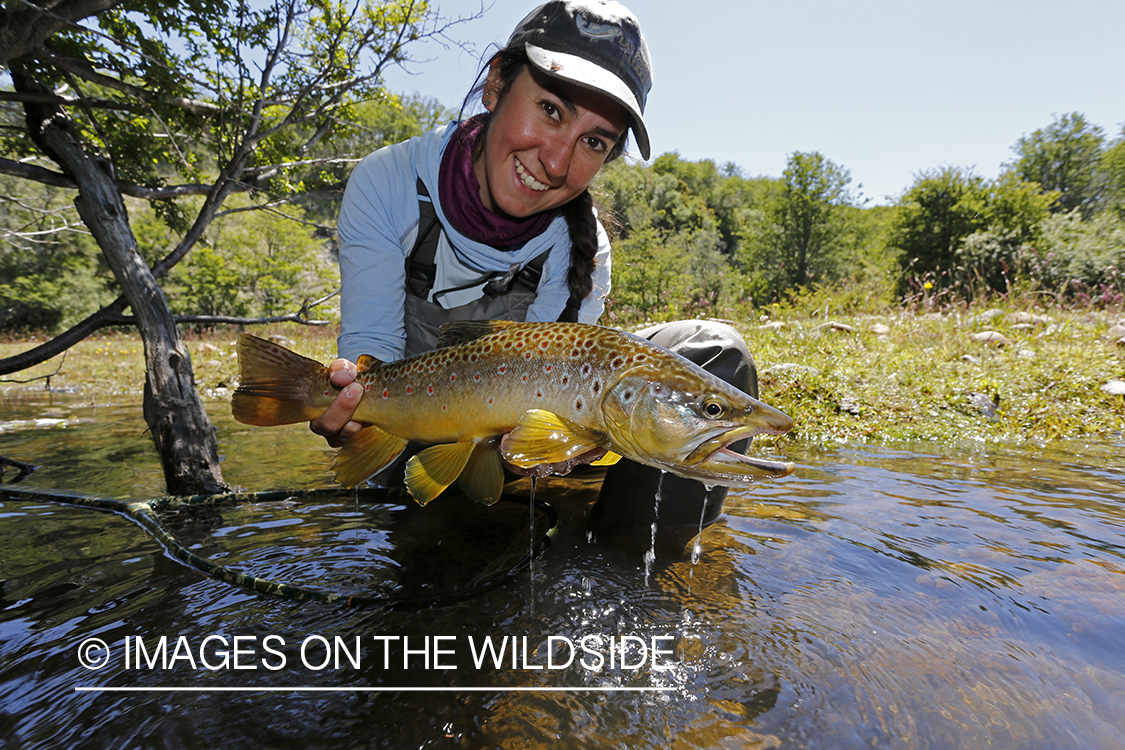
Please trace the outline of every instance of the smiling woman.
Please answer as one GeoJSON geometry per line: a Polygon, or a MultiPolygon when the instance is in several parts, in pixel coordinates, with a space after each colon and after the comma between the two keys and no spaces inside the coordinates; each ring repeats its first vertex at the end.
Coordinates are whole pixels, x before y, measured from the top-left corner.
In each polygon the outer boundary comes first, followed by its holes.
{"type": "MultiPolygon", "coordinates": [[[[355,381],[358,361],[364,356],[387,362],[434,349],[442,324],[470,320],[598,322],[610,288],[610,242],[595,210],[589,187],[603,165],[623,154],[630,131],[642,158],[651,156],[644,111],[652,80],[652,64],[637,18],[613,0],[552,0],[530,12],[516,27],[505,46],[489,59],[462,109],[484,111],[368,155],[350,177],[339,219],[342,327],[338,358],[328,370],[340,393],[310,428],[339,447],[365,427],[354,418],[363,391],[355,381]]],[[[754,363],[737,332],[725,326],[695,321],[648,331],[644,334],[756,397],[754,363]]],[[[614,506],[599,503],[597,527],[609,533],[634,529],[647,550],[653,544],[660,473],[655,470],[629,464],[612,468],[606,482],[614,506]]],[[[725,491],[710,492],[693,481],[676,505],[685,515],[666,510],[662,523],[694,530],[718,515],[725,491]]],[[[381,473],[379,481],[401,482],[401,463],[381,473]]],[[[569,464],[534,468],[539,475],[570,470],[569,464]]]]}

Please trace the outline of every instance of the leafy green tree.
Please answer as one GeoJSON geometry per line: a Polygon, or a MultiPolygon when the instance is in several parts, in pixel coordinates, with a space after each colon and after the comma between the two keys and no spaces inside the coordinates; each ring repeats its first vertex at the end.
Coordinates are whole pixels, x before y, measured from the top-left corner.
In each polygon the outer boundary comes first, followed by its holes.
{"type": "Polygon", "coordinates": [[[760,216],[760,223],[747,229],[748,248],[741,261],[755,278],[755,296],[774,298],[788,289],[833,281],[839,277],[843,263],[842,255],[849,246],[847,210],[855,201],[848,187],[851,181],[849,172],[817,152],[794,152],[789,158],[782,178],[766,196],[760,216]]]}
{"type": "Polygon", "coordinates": [[[1113,212],[1105,211],[1088,220],[1082,220],[1079,213],[1055,214],[1043,222],[1041,235],[1034,254],[1029,260],[1029,271],[1038,288],[1057,294],[1060,298],[1118,306],[1125,300],[1125,221],[1113,212]]]}
{"type": "Polygon", "coordinates": [[[889,245],[898,253],[904,283],[910,279],[908,274],[946,276],[955,264],[957,250],[966,237],[989,226],[986,210],[987,189],[982,178],[967,170],[950,167],[945,167],[919,174],[913,185],[898,201],[898,211],[890,229],[889,245]]]}
{"type": "MultiPolygon", "coordinates": [[[[264,205],[277,206],[317,181],[340,157],[311,154],[349,131],[353,105],[378,95],[384,66],[407,61],[406,46],[423,37],[443,37],[452,23],[418,0],[340,3],[329,0],[285,0],[257,7],[240,0],[190,0],[172,5],[152,0],[128,0],[120,4],[90,2],[85,13],[104,11],[84,25],[64,25],[6,56],[13,90],[0,93],[7,128],[0,130],[0,173],[76,191],[75,205],[121,287],[121,296],[46,344],[0,362],[0,373],[19,370],[58,354],[102,325],[123,323],[122,311],[129,306],[144,342],[147,374],[144,411],[163,464],[169,492],[207,492],[222,488],[214,434],[195,389],[190,357],[158,281],[200,241],[228,197],[251,190],[264,205]],[[168,253],[150,267],[142,255],[123,199],[126,195],[149,200],[179,237],[168,253]]],[[[22,3],[19,23],[40,29],[52,10],[22,3]]]]}
{"type": "Polygon", "coordinates": [[[1051,210],[1063,213],[1078,209],[1086,219],[1098,209],[1104,186],[1100,171],[1105,136],[1101,128],[1088,122],[1082,113],[1072,112],[1058,117],[1049,125],[1019,139],[1013,149],[1019,157],[1010,167],[1022,181],[1039,184],[1044,192],[1057,191],[1057,198],[1051,210]]]}
{"type": "Polygon", "coordinates": [[[1101,170],[1105,180],[1105,203],[1108,208],[1116,212],[1119,217],[1125,218],[1125,126],[1120,135],[1104,152],[1101,170]]]}

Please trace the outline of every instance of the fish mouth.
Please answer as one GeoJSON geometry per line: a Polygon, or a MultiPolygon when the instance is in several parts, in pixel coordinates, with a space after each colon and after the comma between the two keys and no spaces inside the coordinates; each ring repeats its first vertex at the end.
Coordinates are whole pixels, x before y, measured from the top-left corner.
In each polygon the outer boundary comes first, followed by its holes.
{"type": "Polygon", "coordinates": [[[693,449],[686,459],[690,473],[704,481],[712,480],[716,483],[729,484],[748,483],[756,479],[785,477],[797,468],[793,462],[776,461],[749,456],[729,449],[730,444],[759,435],[779,435],[787,433],[793,426],[792,418],[778,410],[766,406],[766,411],[756,423],[735,428],[714,436],[703,441],[693,449]]]}
{"type": "Polygon", "coordinates": [[[796,467],[793,462],[776,461],[748,456],[723,447],[713,453],[693,468],[706,477],[714,479],[718,483],[748,483],[757,479],[784,477],[794,472],[796,467]]]}

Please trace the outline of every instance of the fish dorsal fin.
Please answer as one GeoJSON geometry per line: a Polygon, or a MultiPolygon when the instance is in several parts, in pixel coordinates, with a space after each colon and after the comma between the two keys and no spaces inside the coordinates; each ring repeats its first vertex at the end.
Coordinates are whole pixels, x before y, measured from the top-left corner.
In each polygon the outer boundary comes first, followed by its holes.
{"type": "Polygon", "coordinates": [[[434,445],[418,453],[407,462],[405,474],[405,483],[408,490],[418,503],[424,506],[439,495],[460,476],[475,448],[475,442],[462,442],[434,445]]]}
{"type": "Polygon", "coordinates": [[[382,361],[370,355],[363,354],[356,360],[357,374],[365,372],[383,364],[382,361]]]}
{"type": "Polygon", "coordinates": [[[499,320],[478,320],[474,321],[454,321],[442,325],[439,330],[438,348],[453,346],[470,342],[490,334],[501,331],[515,323],[513,321],[499,320]]]}
{"type": "Polygon", "coordinates": [[[565,462],[596,448],[605,447],[605,438],[602,434],[548,411],[534,409],[526,412],[520,419],[514,429],[505,436],[501,443],[501,454],[506,461],[522,468],[529,468],[540,465],[565,462]]]}
{"type": "Polygon", "coordinates": [[[498,501],[503,490],[504,473],[494,440],[477,444],[457,481],[458,486],[472,499],[485,505],[491,505],[498,501]]]}
{"type": "Polygon", "coordinates": [[[333,466],[338,483],[346,487],[353,487],[383,469],[402,453],[408,442],[404,439],[390,434],[372,425],[365,428],[347,440],[337,455],[333,466]]]}

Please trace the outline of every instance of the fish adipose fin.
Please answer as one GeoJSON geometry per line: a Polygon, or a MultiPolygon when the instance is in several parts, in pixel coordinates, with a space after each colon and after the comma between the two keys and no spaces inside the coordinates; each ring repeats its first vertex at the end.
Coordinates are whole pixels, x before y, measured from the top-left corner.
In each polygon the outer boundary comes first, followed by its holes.
{"type": "Polygon", "coordinates": [[[491,505],[500,499],[504,483],[504,472],[494,440],[477,443],[456,483],[472,499],[485,505],[491,505]]]}
{"type": "Polygon", "coordinates": [[[514,324],[514,321],[498,320],[476,320],[472,321],[455,321],[443,324],[439,330],[438,348],[453,346],[470,342],[491,334],[499,332],[514,324]]]}
{"type": "Polygon", "coordinates": [[[307,396],[311,389],[322,388],[325,380],[325,368],[319,363],[271,342],[249,334],[244,334],[239,338],[238,349],[240,384],[232,398],[232,415],[241,423],[260,426],[271,426],[314,420],[324,411],[324,407],[310,404],[307,396]]]}
{"type": "Polygon", "coordinates": [[[418,503],[424,506],[439,495],[460,476],[477,444],[473,442],[459,442],[432,446],[418,453],[407,462],[405,474],[405,483],[408,490],[418,503]]]}
{"type": "Polygon", "coordinates": [[[337,455],[333,467],[338,482],[345,487],[353,487],[383,469],[401,454],[407,445],[407,440],[390,434],[372,425],[364,428],[360,432],[348,439],[337,455]]]}
{"type": "Polygon", "coordinates": [[[565,462],[589,451],[604,446],[604,438],[601,434],[553,413],[543,410],[534,409],[526,412],[520,419],[515,428],[504,437],[501,443],[501,454],[506,461],[522,468],[565,462]]]}
{"type": "Polygon", "coordinates": [[[382,361],[370,355],[363,354],[356,360],[357,374],[363,373],[383,364],[382,361]]]}

